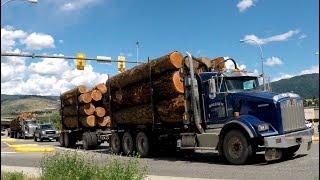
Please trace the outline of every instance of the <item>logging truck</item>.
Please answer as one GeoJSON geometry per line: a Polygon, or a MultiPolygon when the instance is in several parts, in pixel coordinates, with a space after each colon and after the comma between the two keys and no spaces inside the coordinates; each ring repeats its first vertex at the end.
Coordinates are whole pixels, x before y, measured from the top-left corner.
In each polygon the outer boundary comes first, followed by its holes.
{"type": "Polygon", "coordinates": [[[8,131],[8,135],[12,138],[22,138],[24,139],[33,137],[34,132],[37,126],[35,115],[27,112],[24,112],[20,114],[14,119],[10,122],[10,127],[8,131]]]}
{"type": "Polygon", "coordinates": [[[135,67],[108,79],[106,85],[108,90],[104,96],[104,104],[109,114],[111,121],[110,149],[115,153],[130,154],[136,153],[143,158],[162,149],[174,150],[183,153],[192,153],[196,150],[210,150],[218,152],[224,159],[233,164],[243,164],[247,162],[259,151],[265,151],[265,159],[269,161],[291,156],[299,149],[301,145],[306,145],[307,150],[311,148],[313,130],[306,127],[304,114],[303,101],[299,95],[292,93],[277,94],[263,90],[257,79],[261,76],[239,70],[234,60],[221,58],[210,60],[203,58],[195,58],[188,53],[183,59],[176,51],[166,56],[135,67]],[[227,61],[231,61],[235,65],[235,70],[226,70],[223,65],[227,61]]]}

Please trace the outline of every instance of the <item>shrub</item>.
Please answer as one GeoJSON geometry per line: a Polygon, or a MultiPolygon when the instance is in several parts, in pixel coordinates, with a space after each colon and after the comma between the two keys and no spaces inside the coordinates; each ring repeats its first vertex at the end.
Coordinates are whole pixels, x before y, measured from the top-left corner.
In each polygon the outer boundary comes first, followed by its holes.
{"type": "Polygon", "coordinates": [[[123,160],[120,160],[118,156],[112,156],[107,160],[105,164],[99,166],[94,163],[94,158],[92,155],[91,157],[87,156],[82,153],[72,152],[67,152],[65,153],[57,153],[51,156],[47,156],[43,159],[41,163],[42,175],[41,179],[48,180],[63,180],[71,180],[75,179],[80,180],[101,180],[99,179],[108,180],[139,180],[144,178],[146,173],[146,167],[141,167],[137,158],[135,157],[131,158],[127,161],[123,160]]]}
{"type": "Polygon", "coordinates": [[[1,172],[1,180],[23,180],[24,178],[24,174],[21,172],[1,172]]]}

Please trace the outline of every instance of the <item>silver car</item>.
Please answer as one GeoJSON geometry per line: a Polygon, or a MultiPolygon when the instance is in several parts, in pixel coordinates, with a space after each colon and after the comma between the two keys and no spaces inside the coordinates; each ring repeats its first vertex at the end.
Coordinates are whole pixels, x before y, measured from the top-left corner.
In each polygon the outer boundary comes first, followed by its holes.
{"type": "Polygon", "coordinates": [[[44,124],[40,124],[36,129],[34,135],[34,141],[38,141],[38,139],[41,143],[44,140],[48,140],[52,141],[53,140],[58,141],[59,139],[59,135],[58,131],[54,128],[52,124],[48,123],[44,124]]]}

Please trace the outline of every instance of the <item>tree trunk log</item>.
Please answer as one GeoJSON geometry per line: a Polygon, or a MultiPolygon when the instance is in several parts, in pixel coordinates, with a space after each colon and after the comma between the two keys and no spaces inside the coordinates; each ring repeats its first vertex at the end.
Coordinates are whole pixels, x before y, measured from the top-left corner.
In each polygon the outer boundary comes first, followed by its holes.
{"type": "Polygon", "coordinates": [[[66,127],[70,128],[74,128],[78,126],[78,124],[77,117],[75,116],[72,116],[68,117],[64,117],[64,123],[66,127]]]}
{"type": "MultiPolygon", "coordinates": [[[[150,83],[146,82],[148,83],[139,84],[121,89],[115,92],[113,96],[113,100],[115,109],[116,110],[120,108],[130,107],[138,105],[150,103],[151,101],[151,94],[150,83]]],[[[153,80],[153,91],[155,99],[153,100],[158,101],[156,100],[170,99],[176,97],[180,94],[183,94],[184,92],[183,82],[180,80],[180,76],[178,71],[173,72],[167,72],[157,79],[153,80]]]]}
{"type": "Polygon", "coordinates": [[[95,111],[95,106],[91,103],[87,103],[89,104],[84,104],[82,107],[81,105],[79,110],[81,115],[92,115],[95,111]]]}
{"type": "Polygon", "coordinates": [[[88,127],[94,127],[96,123],[96,120],[94,115],[89,115],[91,116],[81,117],[80,116],[80,120],[83,126],[88,127]]]}
{"type": "MultiPolygon", "coordinates": [[[[157,121],[161,121],[169,123],[175,123],[179,122],[183,120],[184,108],[184,99],[183,95],[181,95],[176,98],[159,102],[156,106],[156,111],[155,120],[157,121]]],[[[118,111],[113,114],[113,119],[116,123],[121,124],[149,124],[153,123],[151,105],[141,105],[139,106],[135,106],[130,108],[124,109],[118,111]]]]}
{"type": "Polygon", "coordinates": [[[97,125],[100,127],[111,127],[111,120],[109,116],[104,116],[106,117],[101,117],[97,118],[97,125]]]}
{"type": "Polygon", "coordinates": [[[62,102],[64,105],[75,105],[77,100],[78,99],[74,96],[72,97],[70,97],[66,99],[63,99],[62,102]]]}
{"type": "Polygon", "coordinates": [[[96,85],[93,89],[99,90],[102,94],[105,94],[107,92],[107,88],[105,83],[101,83],[101,84],[96,85]]]}
{"type": "Polygon", "coordinates": [[[96,107],[95,110],[95,115],[98,117],[104,117],[106,114],[106,110],[102,107],[96,107]]]}
{"type": "MultiPolygon", "coordinates": [[[[79,108],[79,114],[82,115],[91,115],[95,112],[95,108],[93,104],[92,103],[88,103],[88,104],[81,105],[79,108]]],[[[76,116],[77,114],[77,110],[76,106],[70,105],[72,106],[65,106],[63,110],[63,115],[66,116],[76,116]]]]}
{"type": "Polygon", "coordinates": [[[90,103],[92,99],[91,94],[92,93],[87,92],[89,93],[84,93],[79,96],[78,99],[79,103],[90,103]]]}
{"type": "Polygon", "coordinates": [[[102,95],[100,91],[93,89],[95,90],[92,90],[91,94],[92,100],[96,101],[100,101],[102,99],[102,95]]]}
{"type": "Polygon", "coordinates": [[[169,53],[169,54],[153,60],[149,63],[145,63],[134,67],[134,68],[128,70],[115,76],[110,78],[109,81],[111,85],[111,87],[117,88],[121,88],[134,83],[142,81],[148,79],[149,75],[149,66],[151,66],[152,74],[153,77],[158,75],[166,71],[177,69],[179,69],[182,65],[182,56],[180,52],[175,51],[171,53],[169,53]]]}
{"type": "Polygon", "coordinates": [[[62,100],[75,96],[77,96],[77,94],[79,94],[86,93],[87,91],[86,87],[83,85],[79,85],[81,86],[78,86],[75,88],[65,92],[60,96],[62,100]]]}

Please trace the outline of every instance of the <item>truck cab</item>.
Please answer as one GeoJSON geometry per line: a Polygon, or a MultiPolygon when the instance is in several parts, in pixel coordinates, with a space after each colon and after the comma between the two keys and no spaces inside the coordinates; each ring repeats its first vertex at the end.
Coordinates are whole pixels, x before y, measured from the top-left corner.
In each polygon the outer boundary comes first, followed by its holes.
{"type": "MultiPolygon", "coordinates": [[[[193,61],[189,61],[190,65],[189,76],[185,76],[185,81],[187,105],[186,112],[187,117],[184,121],[185,131],[181,136],[177,144],[179,148],[187,150],[204,149],[212,149],[216,150],[228,161],[233,164],[242,164],[248,161],[256,152],[261,150],[265,151],[265,159],[269,161],[291,156],[299,149],[301,144],[305,143],[308,145],[307,150],[311,148],[313,130],[305,125],[303,101],[299,95],[292,93],[277,94],[263,90],[258,80],[259,76],[254,74],[238,70],[235,61],[231,59],[235,65],[235,70],[219,70],[211,69],[205,72],[195,73],[191,70],[193,61]]],[[[188,54],[190,59],[194,57],[188,54]]]]}

